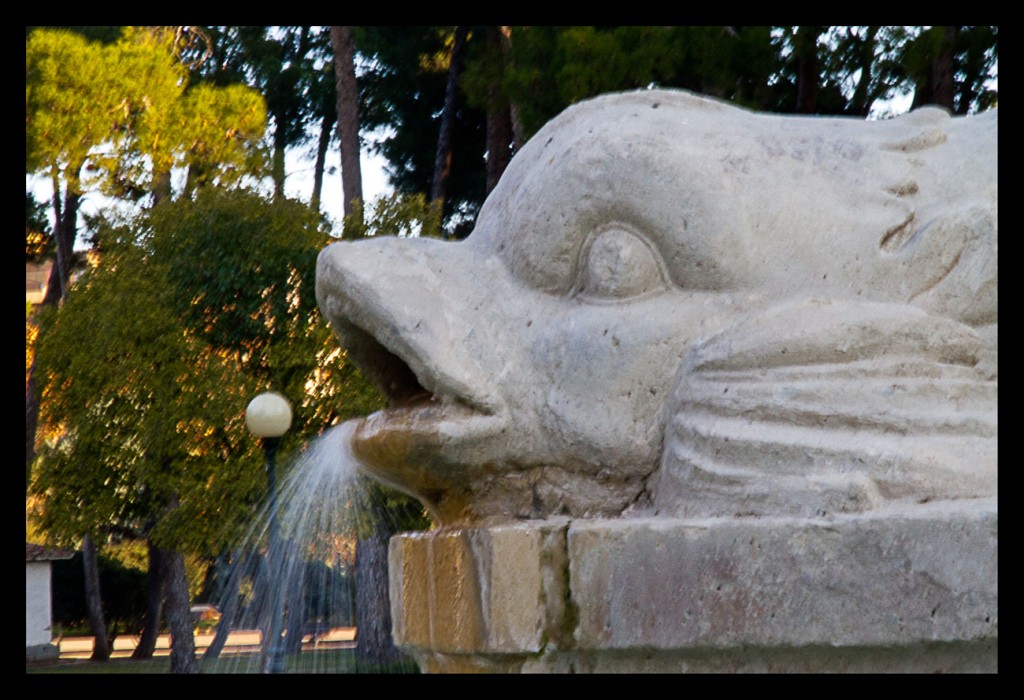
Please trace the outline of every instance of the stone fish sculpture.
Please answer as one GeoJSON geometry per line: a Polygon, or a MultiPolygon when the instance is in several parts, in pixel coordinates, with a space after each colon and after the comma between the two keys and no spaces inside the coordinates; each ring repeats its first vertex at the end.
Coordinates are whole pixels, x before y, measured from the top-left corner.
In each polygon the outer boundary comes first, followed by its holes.
{"type": "Polygon", "coordinates": [[[491,523],[552,517],[816,515],[865,512],[890,504],[995,497],[997,454],[997,111],[958,119],[932,107],[884,122],[758,114],[683,92],[653,90],[602,96],[569,108],[525,143],[482,208],[474,232],[463,242],[388,237],[332,244],[319,255],[317,299],[352,361],[378,382],[393,406],[361,420],[352,447],[376,477],[422,499],[441,524],[491,523]]]}

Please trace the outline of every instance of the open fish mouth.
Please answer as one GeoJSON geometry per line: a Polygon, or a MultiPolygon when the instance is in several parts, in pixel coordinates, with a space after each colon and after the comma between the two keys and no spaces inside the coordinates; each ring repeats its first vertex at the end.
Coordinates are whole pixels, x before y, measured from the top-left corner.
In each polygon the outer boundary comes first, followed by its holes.
{"type": "Polygon", "coordinates": [[[390,406],[361,419],[352,437],[352,449],[373,477],[422,498],[449,488],[473,464],[479,463],[483,446],[506,426],[507,410],[489,387],[487,368],[479,366],[487,354],[471,350],[481,341],[470,300],[466,295],[432,294],[443,286],[449,293],[470,267],[458,266],[461,248],[438,241],[382,240],[335,244],[322,251],[318,265],[317,298],[349,358],[382,391],[390,406]],[[420,248],[414,260],[403,261],[409,248],[420,248]],[[440,308],[440,297],[449,305],[454,296],[457,308],[440,308]]]}
{"type": "MultiPolygon", "coordinates": [[[[349,358],[380,390],[390,405],[381,412],[395,416],[428,412],[439,418],[441,414],[494,416],[499,408],[493,399],[480,394],[457,379],[438,370],[429,357],[417,357],[414,363],[419,369],[419,374],[411,368],[409,362],[383,344],[373,335],[345,319],[337,319],[334,324],[335,330],[349,358]]],[[[407,353],[415,353],[416,347],[407,347],[402,350],[407,353]]]]}

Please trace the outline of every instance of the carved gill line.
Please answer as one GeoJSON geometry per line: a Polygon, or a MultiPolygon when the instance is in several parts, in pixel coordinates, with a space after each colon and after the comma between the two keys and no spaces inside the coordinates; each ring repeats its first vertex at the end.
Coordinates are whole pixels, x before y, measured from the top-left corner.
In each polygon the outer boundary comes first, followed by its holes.
{"type": "Polygon", "coordinates": [[[942,435],[957,434],[992,437],[996,435],[996,418],[990,407],[997,398],[992,383],[953,379],[940,382],[894,377],[867,377],[840,383],[836,392],[823,391],[831,382],[807,381],[794,383],[769,381],[747,384],[730,382],[726,388],[733,390],[725,394],[722,383],[693,381],[687,396],[678,405],[679,420],[686,421],[700,414],[710,420],[742,419],[752,424],[855,430],[908,435],[942,435]],[[870,401],[878,402],[886,402],[883,408],[866,412],[860,407],[870,401]],[[949,405],[956,405],[955,418],[948,414],[949,405]]]}
{"type": "Polygon", "coordinates": [[[915,212],[911,211],[901,223],[888,229],[883,235],[879,242],[879,247],[883,252],[892,253],[897,251],[902,248],[910,241],[913,236],[912,226],[915,221],[915,212]]]}
{"type": "Polygon", "coordinates": [[[813,427],[768,421],[752,424],[747,418],[722,418],[707,414],[691,413],[673,422],[669,455],[709,474],[728,479],[745,478],[756,475],[804,478],[819,475],[840,475],[855,472],[865,473],[883,464],[889,472],[887,478],[905,478],[913,473],[922,473],[939,468],[960,445],[981,452],[992,441],[989,437],[918,433],[908,435],[896,432],[876,432],[867,441],[864,431],[847,427],[813,427]],[[763,462],[759,455],[773,454],[771,462],[763,462]]]}
{"type": "Polygon", "coordinates": [[[882,145],[881,150],[909,153],[928,149],[942,144],[946,142],[947,136],[945,132],[938,129],[931,129],[931,130],[920,132],[908,138],[882,145]]]}
{"type": "Polygon", "coordinates": [[[962,248],[945,268],[937,275],[935,279],[927,284],[921,289],[913,294],[908,301],[908,303],[914,303],[918,298],[927,293],[939,285],[955,268],[963,255],[964,249],[962,248]]]}
{"type": "Polygon", "coordinates": [[[898,197],[902,197],[914,195],[918,193],[919,189],[917,182],[913,180],[907,180],[888,187],[885,190],[898,197]]]}

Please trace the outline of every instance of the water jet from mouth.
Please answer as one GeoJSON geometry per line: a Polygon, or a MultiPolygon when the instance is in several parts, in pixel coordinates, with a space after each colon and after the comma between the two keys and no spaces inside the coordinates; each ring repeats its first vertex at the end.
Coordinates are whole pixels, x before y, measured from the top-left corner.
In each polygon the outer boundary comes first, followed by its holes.
{"type": "MultiPolygon", "coordinates": [[[[216,579],[220,594],[213,599],[222,614],[222,624],[229,625],[235,639],[246,639],[248,646],[229,644],[218,653],[217,672],[260,673],[261,657],[269,646],[269,632],[275,611],[271,583],[283,590],[283,645],[286,651],[286,673],[349,673],[390,671],[411,672],[416,668],[409,660],[371,668],[357,659],[356,601],[368,599],[357,592],[356,559],[357,535],[366,533],[371,514],[381,512],[379,491],[359,474],[359,462],[351,450],[351,439],[358,421],[351,420],[330,428],[307,445],[283,477],[278,498],[279,551],[269,552],[266,544],[270,517],[269,507],[264,505],[216,579]]],[[[370,601],[375,605],[388,605],[386,599],[370,601]]],[[[204,665],[213,661],[205,656],[204,665]]]]}

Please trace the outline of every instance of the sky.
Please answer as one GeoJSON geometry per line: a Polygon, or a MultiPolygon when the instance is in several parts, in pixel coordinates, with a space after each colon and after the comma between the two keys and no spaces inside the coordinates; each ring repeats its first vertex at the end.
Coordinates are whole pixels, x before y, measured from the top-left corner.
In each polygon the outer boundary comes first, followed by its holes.
{"type": "MultiPolygon", "coordinates": [[[[328,155],[321,195],[321,210],[331,219],[333,231],[340,232],[343,215],[343,203],[340,162],[340,151],[335,143],[328,155]]],[[[314,161],[312,157],[306,158],[303,148],[289,150],[286,154],[286,172],[285,191],[287,196],[306,202],[310,200],[313,185],[314,161]]],[[[391,192],[385,171],[386,160],[365,148],[361,154],[361,166],[364,201],[372,202],[377,196],[391,192]]],[[[48,177],[35,177],[26,175],[26,187],[33,192],[38,201],[50,203],[52,195],[52,187],[48,177]]],[[[114,201],[91,192],[83,198],[80,210],[85,215],[95,215],[112,206],[114,201]]],[[[75,248],[79,250],[87,247],[82,241],[78,241],[75,248]]],[[[52,226],[52,207],[48,207],[49,212],[52,226]]],[[[80,216],[80,231],[83,220],[80,216]]]]}
{"type": "MultiPolygon", "coordinates": [[[[340,150],[334,142],[328,156],[321,193],[321,210],[331,218],[334,231],[340,231],[343,214],[343,202],[340,161],[340,150]]],[[[312,192],[314,167],[315,163],[313,159],[304,159],[299,150],[293,149],[286,154],[286,170],[285,193],[289,197],[308,202],[312,192]]],[[[379,195],[392,193],[384,170],[386,162],[382,157],[364,149],[361,154],[360,165],[363,183],[363,198],[365,202],[371,202],[379,195]]]]}

